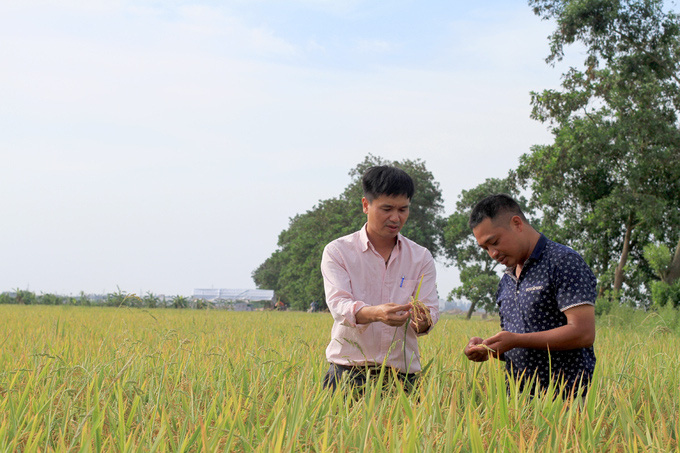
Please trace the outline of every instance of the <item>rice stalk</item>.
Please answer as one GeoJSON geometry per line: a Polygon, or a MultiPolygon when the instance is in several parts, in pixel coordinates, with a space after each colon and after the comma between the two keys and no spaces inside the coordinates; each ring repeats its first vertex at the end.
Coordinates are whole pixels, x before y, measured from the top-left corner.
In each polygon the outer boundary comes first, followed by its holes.
{"type": "Polygon", "coordinates": [[[546,395],[531,397],[526,389],[506,381],[501,362],[470,363],[461,352],[471,333],[492,334],[498,323],[468,321],[444,314],[436,328],[418,341],[423,354],[431,357],[415,391],[407,395],[396,386],[383,393],[381,386],[370,383],[362,399],[354,400],[322,389],[324,351],[332,318],[292,312],[261,313],[209,312],[155,309],[152,317],[136,308],[1,306],[0,340],[0,451],[270,451],[281,433],[281,451],[357,451],[361,445],[372,451],[470,451],[481,448],[487,451],[678,451],[680,394],[678,379],[680,338],[672,333],[658,334],[662,320],[654,317],[625,329],[598,319],[596,351],[599,360],[585,401],[568,403],[551,397],[561,391],[556,385],[546,389],[546,395]],[[266,320],[267,329],[248,328],[266,320]]]}

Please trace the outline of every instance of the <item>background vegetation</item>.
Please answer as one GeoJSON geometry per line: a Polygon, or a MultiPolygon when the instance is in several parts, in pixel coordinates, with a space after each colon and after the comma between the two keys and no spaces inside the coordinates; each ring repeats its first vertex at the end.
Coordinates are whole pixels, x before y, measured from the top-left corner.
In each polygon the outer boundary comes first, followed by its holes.
{"type": "MultiPolygon", "coordinates": [[[[516,197],[535,226],[550,238],[575,248],[585,259],[598,279],[597,314],[603,314],[621,303],[646,310],[680,306],[680,129],[678,119],[680,104],[680,20],[662,0],[528,0],[537,16],[556,25],[549,39],[546,62],[550,65],[561,59],[573,44],[584,57],[581,67],[572,67],[562,75],[561,88],[531,93],[532,117],[553,131],[554,143],[534,146],[504,178],[491,178],[458,194],[455,211],[445,217],[441,189],[423,160],[391,161],[370,154],[349,173],[349,184],[338,197],[319,201],[317,205],[291,219],[289,227],[280,233],[276,250],[251,274],[257,287],[275,290],[277,296],[293,309],[306,310],[314,300],[324,305],[323,282],[319,266],[323,247],[332,240],[360,229],[366,219],[361,207],[361,175],[370,165],[391,164],[405,169],[415,179],[416,191],[408,223],[402,233],[430,249],[435,257],[459,270],[461,284],[446,297],[471,301],[470,314],[477,308],[496,311],[494,298],[500,267],[477,247],[466,223],[471,208],[481,197],[502,191],[516,197]]],[[[0,294],[0,303],[86,305],[92,302],[84,295],[72,297],[16,291],[14,296],[0,294]]],[[[187,307],[190,301],[179,295],[167,301],[150,294],[127,300],[125,305],[187,307]]],[[[128,295],[120,291],[108,295],[103,305],[119,306],[128,295]]]]}
{"type": "Polygon", "coordinates": [[[420,340],[426,370],[416,391],[408,396],[396,387],[385,393],[372,386],[358,401],[321,389],[325,350],[332,321],[328,314],[292,312],[237,313],[213,310],[168,310],[187,307],[188,299],[178,295],[167,303],[151,293],[135,299],[120,291],[105,298],[106,308],[76,307],[92,303],[87,296],[67,297],[23,291],[0,295],[0,431],[2,451],[476,451],[677,451],[680,447],[680,388],[677,372],[680,366],[680,163],[678,112],[680,105],[680,20],[659,0],[529,0],[537,15],[557,24],[549,42],[548,64],[560,59],[571,43],[585,48],[583,66],[563,73],[561,89],[532,93],[533,117],[553,130],[554,143],[533,147],[503,179],[490,179],[459,194],[455,212],[445,218],[439,185],[421,160],[389,161],[370,155],[350,173],[350,185],[336,198],[321,201],[307,212],[294,217],[279,237],[278,249],[252,273],[257,286],[274,289],[292,308],[305,309],[312,300],[324,300],[319,261],[324,244],[362,227],[360,176],[369,165],[389,163],[406,169],[416,180],[416,196],[405,234],[461,270],[461,286],[451,294],[493,310],[498,268],[474,244],[465,224],[471,206],[484,195],[504,191],[517,197],[538,229],[581,252],[598,277],[596,369],[591,391],[583,402],[569,404],[550,396],[531,399],[511,385],[506,393],[505,373],[498,360],[480,364],[467,361],[461,351],[470,336],[487,336],[497,331],[498,321],[467,321],[444,315],[433,332],[420,340]]]}
{"type": "MultiPolygon", "coordinates": [[[[15,289],[15,291],[0,293],[0,304],[27,305],[58,305],[81,306],[135,307],[156,308],[187,308],[192,307],[192,302],[187,296],[177,295],[167,298],[149,292],[142,297],[119,289],[114,293],[110,293],[103,296],[88,295],[83,292],[77,297],[60,295],[50,293],[38,294],[28,290],[15,289]]],[[[199,301],[193,304],[193,308],[208,308],[210,304],[205,301],[199,301]]]]}
{"type": "MultiPolygon", "coordinates": [[[[495,311],[494,296],[498,279],[498,265],[476,247],[466,223],[474,202],[491,193],[505,192],[517,197],[536,227],[552,239],[568,245],[582,254],[598,278],[598,313],[604,313],[620,303],[645,309],[680,305],[680,129],[677,122],[680,105],[680,19],[660,0],[529,0],[529,4],[539,18],[555,22],[555,32],[549,37],[548,65],[560,60],[573,43],[584,56],[582,67],[572,67],[562,75],[561,89],[532,92],[533,118],[546,124],[555,136],[552,144],[534,146],[504,178],[488,180],[459,194],[455,213],[442,217],[442,194],[423,161],[390,162],[411,172],[417,186],[412,215],[403,233],[432,250],[433,254],[459,269],[461,284],[447,298],[464,298],[472,302],[470,313],[477,307],[495,311]]],[[[351,183],[337,199],[321,201],[311,210],[290,220],[290,227],[279,235],[279,249],[252,274],[257,285],[274,290],[295,308],[306,308],[312,300],[323,300],[322,280],[318,266],[324,244],[360,228],[366,220],[360,208],[360,175],[367,166],[386,161],[370,155],[350,173],[351,183]]]]}
{"type": "Polygon", "coordinates": [[[487,336],[497,330],[497,321],[467,321],[444,315],[432,333],[420,339],[423,362],[429,366],[419,388],[409,396],[394,388],[383,394],[373,386],[357,401],[320,388],[327,365],[323,356],[333,319],[328,313],[278,312],[242,312],[156,309],[2,305],[0,309],[0,449],[4,451],[430,451],[678,451],[680,409],[678,311],[668,308],[652,315],[619,306],[598,320],[596,350],[598,361],[592,389],[582,406],[548,398],[531,398],[512,387],[507,395],[505,377],[499,362],[469,363],[461,350],[471,335],[487,336]]]}
{"type": "Polygon", "coordinates": [[[440,248],[439,232],[442,226],[443,199],[438,183],[421,160],[406,160],[399,162],[392,162],[370,155],[350,172],[351,182],[342,194],[336,198],[322,201],[310,210],[291,219],[289,228],[279,235],[278,249],[251,274],[258,288],[274,289],[278,297],[294,309],[306,310],[312,301],[325,302],[320,263],[324,246],[335,239],[360,229],[366,221],[361,202],[362,194],[361,178],[366,169],[375,165],[392,164],[408,172],[414,180],[416,190],[408,222],[403,231],[408,237],[429,248],[434,257],[438,255],[440,248]]]}

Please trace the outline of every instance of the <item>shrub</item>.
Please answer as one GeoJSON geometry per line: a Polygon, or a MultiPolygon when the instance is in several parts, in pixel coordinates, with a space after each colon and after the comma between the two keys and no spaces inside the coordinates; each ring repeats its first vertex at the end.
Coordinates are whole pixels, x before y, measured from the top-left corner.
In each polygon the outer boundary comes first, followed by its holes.
{"type": "Polygon", "coordinates": [[[680,304],[680,279],[671,284],[666,283],[662,281],[654,281],[650,284],[653,307],[658,308],[669,306],[676,309],[680,304]]]}

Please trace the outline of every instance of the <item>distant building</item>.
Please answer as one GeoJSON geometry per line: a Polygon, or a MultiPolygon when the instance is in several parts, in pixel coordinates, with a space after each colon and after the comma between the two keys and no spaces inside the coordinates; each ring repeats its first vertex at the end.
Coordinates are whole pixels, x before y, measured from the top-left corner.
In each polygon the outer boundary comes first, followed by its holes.
{"type": "Polygon", "coordinates": [[[104,304],[106,301],[108,297],[106,294],[85,294],[83,298],[87,300],[92,304],[104,304]]]}
{"type": "Polygon", "coordinates": [[[273,290],[251,289],[225,289],[194,289],[192,301],[203,301],[208,302],[216,308],[224,308],[231,309],[235,311],[249,311],[253,310],[253,304],[258,302],[262,305],[272,306],[275,301],[275,293],[273,290]]]}

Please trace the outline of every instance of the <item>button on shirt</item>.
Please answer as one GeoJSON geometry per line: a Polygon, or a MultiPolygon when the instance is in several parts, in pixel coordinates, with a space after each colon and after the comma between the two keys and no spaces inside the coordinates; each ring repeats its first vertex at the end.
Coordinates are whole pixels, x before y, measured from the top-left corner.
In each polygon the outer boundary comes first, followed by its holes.
{"type": "Polygon", "coordinates": [[[436,271],[433,258],[430,251],[398,233],[397,242],[387,263],[369,241],[365,225],[361,230],[333,241],[325,247],[321,264],[327,305],[334,319],[330,342],[326,350],[327,360],[332,363],[351,366],[372,365],[385,365],[409,373],[420,371],[421,367],[416,332],[409,326],[389,326],[381,322],[357,325],[355,315],[361,308],[389,303],[406,304],[415,296],[420,279],[424,275],[418,299],[429,308],[433,326],[439,318],[439,305],[436,287],[436,271]],[[404,355],[404,338],[406,346],[404,355]]]}
{"type": "MultiPolygon", "coordinates": [[[[586,304],[594,305],[596,296],[596,278],[581,256],[569,247],[550,241],[542,234],[530,257],[524,264],[519,279],[515,275],[515,269],[507,269],[500,282],[497,297],[502,329],[510,332],[523,333],[545,331],[568,324],[564,311],[575,306],[586,304]]],[[[564,377],[568,390],[582,378],[586,387],[590,381],[596,361],[593,347],[561,351],[551,351],[536,349],[515,348],[505,353],[506,369],[516,378],[524,374],[524,378],[532,378],[535,372],[542,386],[547,386],[551,377],[550,370],[553,378],[564,377]]]]}

